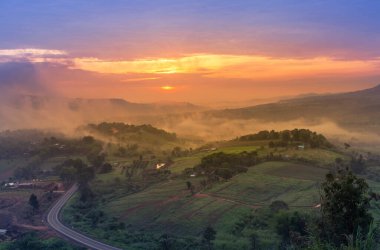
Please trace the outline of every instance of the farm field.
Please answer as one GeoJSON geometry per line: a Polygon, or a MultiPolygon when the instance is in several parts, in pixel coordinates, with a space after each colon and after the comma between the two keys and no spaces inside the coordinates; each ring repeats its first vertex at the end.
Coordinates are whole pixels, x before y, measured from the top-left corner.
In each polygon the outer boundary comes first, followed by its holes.
{"type": "MultiPolygon", "coordinates": [[[[275,201],[285,202],[290,210],[307,214],[319,212],[320,195],[319,188],[329,170],[335,166],[337,157],[349,162],[349,156],[346,152],[335,149],[310,148],[300,149],[280,147],[270,148],[261,141],[231,145],[225,144],[215,148],[210,148],[179,157],[173,157],[173,163],[166,168],[172,173],[163,179],[150,182],[141,176],[145,170],[136,170],[137,175],[130,179],[125,175],[125,168],[132,164],[131,159],[111,157],[110,162],[113,166],[112,173],[98,174],[92,184],[92,190],[100,196],[97,207],[82,211],[79,195],[75,196],[65,208],[63,214],[64,220],[73,227],[107,243],[123,248],[134,249],[154,249],[155,243],[167,234],[179,241],[191,242],[186,245],[198,242],[207,226],[214,228],[217,233],[214,245],[217,249],[249,249],[250,243],[249,236],[253,233],[259,237],[262,244],[270,248],[281,241],[275,231],[276,216],[271,207],[275,201]],[[262,162],[247,168],[247,172],[238,173],[228,180],[220,180],[205,187],[202,183],[208,178],[201,174],[194,177],[184,173],[185,169],[192,168],[200,164],[203,157],[217,153],[236,154],[256,151],[262,162]],[[241,228],[251,218],[265,223],[264,227],[241,228]],[[115,228],[112,234],[103,228],[115,228]],[[189,188],[189,181],[193,187],[193,192],[189,188]],[[134,190],[133,185],[141,186],[134,190]],[[123,230],[117,230],[120,226],[123,230]]],[[[369,181],[371,190],[380,190],[380,186],[374,181],[369,181]]],[[[378,211],[372,211],[376,219],[380,217],[378,211]]],[[[147,165],[154,168],[154,160],[147,165]]]]}
{"type": "MultiPolygon", "coordinates": [[[[128,229],[159,235],[165,233],[178,236],[198,237],[204,229],[204,225],[211,225],[218,231],[219,239],[217,244],[228,244],[233,241],[235,246],[246,246],[249,242],[243,238],[231,236],[231,231],[241,218],[260,208],[266,209],[274,200],[282,200],[289,204],[290,208],[298,210],[313,209],[318,202],[318,184],[322,179],[327,170],[321,168],[286,162],[278,162],[273,161],[259,164],[250,168],[247,173],[237,175],[230,180],[216,184],[210,189],[199,192],[191,196],[186,187],[186,180],[179,178],[156,184],[142,191],[105,201],[101,206],[103,211],[106,211],[108,216],[116,218],[125,224],[128,229]]],[[[97,237],[103,238],[103,231],[98,229],[92,229],[81,222],[72,223],[72,226],[87,231],[97,237]]],[[[116,177],[117,173],[113,172],[100,179],[106,181],[116,177]]],[[[196,185],[201,181],[202,177],[190,178],[189,180],[196,185]]],[[[267,237],[267,233],[263,232],[262,238],[267,237]]],[[[66,220],[70,220],[70,216],[65,215],[66,220]]]]}

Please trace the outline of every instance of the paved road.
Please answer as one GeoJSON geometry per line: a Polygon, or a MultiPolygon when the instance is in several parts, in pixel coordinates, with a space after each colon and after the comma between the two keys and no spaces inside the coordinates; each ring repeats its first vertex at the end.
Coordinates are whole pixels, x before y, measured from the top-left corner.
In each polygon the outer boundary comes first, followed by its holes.
{"type": "Polygon", "coordinates": [[[70,198],[78,189],[77,185],[75,185],[68,190],[52,208],[49,212],[47,216],[47,223],[55,230],[66,237],[71,239],[91,249],[98,250],[122,250],[119,248],[113,247],[93,239],[69,228],[62,224],[59,219],[59,214],[62,208],[65,204],[70,198]]]}

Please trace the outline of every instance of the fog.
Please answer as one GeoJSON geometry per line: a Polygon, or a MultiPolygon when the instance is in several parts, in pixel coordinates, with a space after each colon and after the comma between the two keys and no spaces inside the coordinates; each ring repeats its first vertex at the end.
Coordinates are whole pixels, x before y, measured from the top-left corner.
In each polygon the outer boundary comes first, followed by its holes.
{"type": "Polygon", "coordinates": [[[0,130],[32,129],[39,129],[50,130],[64,133],[67,135],[74,135],[78,132],[77,128],[90,123],[99,123],[104,121],[115,122],[121,122],[137,124],[149,124],[176,133],[180,137],[188,138],[206,141],[227,140],[243,135],[257,132],[261,130],[279,130],[299,128],[306,128],[323,134],[330,139],[341,142],[360,143],[380,143],[380,137],[375,134],[356,131],[350,131],[341,127],[332,121],[326,120],[320,120],[311,122],[301,119],[284,122],[265,122],[254,119],[236,119],[230,120],[217,117],[201,112],[183,113],[167,115],[165,114],[157,115],[157,108],[148,107],[144,107],[145,110],[152,109],[143,116],[137,116],[141,107],[135,107],[137,111],[117,105],[113,101],[107,100],[74,100],[69,101],[63,98],[24,96],[13,96],[14,99],[6,98],[1,100],[0,115],[0,130]]]}
{"type": "Polygon", "coordinates": [[[349,142],[359,144],[380,144],[380,137],[378,134],[370,133],[364,133],[361,131],[351,131],[341,127],[332,121],[324,119],[312,122],[302,119],[293,120],[284,122],[265,122],[254,119],[237,119],[231,120],[213,117],[209,115],[205,115],[201,113],[195,114],[178,116],[180,118],[171,117],[167,119],[160,119],[156,122],[153,120],[149,120],[153,125],[158,126],[167,130],[175,132],[180,135],[185,137],[201,139],[209,141],[222,140],[228,140],[239,136],[257,132],[263,130],[283,130],[287,129],[291,130],[295,128],[306,128],[323,134],[331,140],[339,142],[349,142]]]}
{"type": "Polygon", "coordinates": [[[178,134],[177,136],[207,141],[225,140],[262,130],[279,130],[299,128],[307,128],[325,135],[330,139],[339,142],[349,142],[359,144],[380,144],[380,139],[379,135],[367,132],[350,131],[341,127],[331,120],[317,119],[312,122],[300,119],[283,122],[265,122],[255,119],[227,119],[214,116],[210,112],[204,113],[202,107],[184,103],[154,104],[144,104],[132,103],[119,99],[74,99],[66,98],[57,94],[39,74],[32,64],[27,62],[20,62],[16,63],[6,63],[0,64],[0,130],[33,129],[51,130],[64,133],[68,135],[74,135],[78,132],[77,128],[89,123],[97,123],[105,121],[113,122],[113,121],[137,124],[150,124],[178,134]]]}

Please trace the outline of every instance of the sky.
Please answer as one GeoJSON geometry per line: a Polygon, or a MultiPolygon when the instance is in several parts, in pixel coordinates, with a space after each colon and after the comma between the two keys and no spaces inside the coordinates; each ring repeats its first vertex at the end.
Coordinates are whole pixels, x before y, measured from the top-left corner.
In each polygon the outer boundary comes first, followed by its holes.
{"type": "Polygon", "coordinates": [[[366,0],[315,0],[311,1],[289,0],[236,0],[232,1],[216,0],[112,0],[43,0],[10,0],[0,2],[0,89],[14,89],[23,93],[58,95],[69,97],[98,98],[121,98],[136,102],[179,101],[207,104],[227,103],[311,93],[322,93],[348,91],[367,88],[380,83],[380,1],[366,0]]]}

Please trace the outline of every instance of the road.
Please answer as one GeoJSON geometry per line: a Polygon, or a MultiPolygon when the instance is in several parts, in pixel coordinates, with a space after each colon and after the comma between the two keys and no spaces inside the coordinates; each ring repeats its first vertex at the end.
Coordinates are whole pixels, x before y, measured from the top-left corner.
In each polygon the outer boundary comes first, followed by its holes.
{"type": "Polygon", "coordinates": [[[76,231],[71,229],[60,222],[59,217],[60,212],[64,205],[77,190],[78,189],[77,185],[73,185],[57,202],[52,208],[49,212],[47,216],[47,222],[50,226],[52,228],[64,236],[82,245],[91,249],[98,250],[122,250],[119,248],[113,247],[93,239],[80,233],[76,231]]]}

